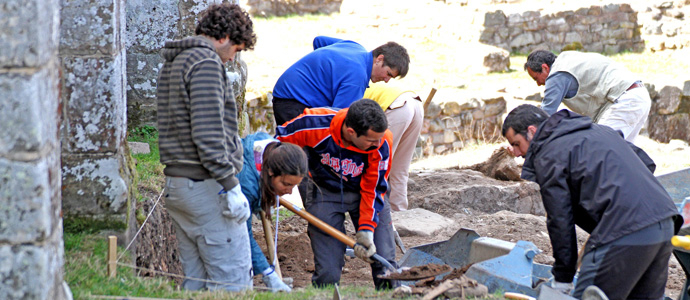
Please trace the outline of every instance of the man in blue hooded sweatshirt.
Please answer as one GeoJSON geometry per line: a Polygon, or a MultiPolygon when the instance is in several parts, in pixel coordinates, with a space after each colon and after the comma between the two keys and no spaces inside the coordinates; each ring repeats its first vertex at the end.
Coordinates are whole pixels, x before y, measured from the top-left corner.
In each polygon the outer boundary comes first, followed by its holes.
{"type": "Polygon", "coordinates": [[[394,42],[389,42],[376,48],[372,51],[368,51],[361,45],[352,41],[323,36],[317,36],[313,42],[314,51],[306,55],[286,70],[277,81],[273,91],[273,108],[276,125],[279,126],[303,113],[305,108],[327,107],[346,108],[353,102],[362,98],[370,80],[375,83],[381,81],[387,82],[392,78],[405,77],[408,71],[410,59],[405,48],[394,42]]]}

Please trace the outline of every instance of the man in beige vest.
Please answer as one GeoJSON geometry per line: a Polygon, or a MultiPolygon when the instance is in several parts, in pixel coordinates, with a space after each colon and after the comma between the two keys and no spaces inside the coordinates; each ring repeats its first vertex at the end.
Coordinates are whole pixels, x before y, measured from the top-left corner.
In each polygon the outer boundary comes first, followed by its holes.
{"type": "Polygon", "coordinates": [[[545,95],[542,101],[542,109],[551,115],[556,112],[561,102],[574,112],[592,118],[593,122],[608,126],[621,132],[626,140],[633,142],[646,122],[651,105],[651,101],[648,91],[633,73],[604,56],[596,53],[587,53],[575,51],[565,51],[557,56],[550,51],[542,50],[536,50],[529,54],[524,68],[539,86],[545,85],[545,95]]]}
{"type": "Polygon", "coordinates": [[[392,211],[398,211],[407,210],[408,206],[407,191],[407,185],[409,174],[409,169],[417,142],[422,128],[424,114],[422,101],[416,93],[402,89],[394,85],[386,85],[379,83],[373,83],[365,90],[364,97],[376,101],[385,112],[389,126],[389,130],[393,133],[392,162],[389,179],[391,189],[389,200],[392,211]]]}

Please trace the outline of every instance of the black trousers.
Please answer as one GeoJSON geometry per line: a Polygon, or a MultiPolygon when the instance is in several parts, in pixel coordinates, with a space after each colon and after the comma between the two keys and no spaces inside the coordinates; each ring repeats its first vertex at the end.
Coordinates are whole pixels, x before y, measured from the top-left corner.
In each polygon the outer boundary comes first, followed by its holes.
{"type": "Polygon", "coordinates": [[[590,285],[595,285],[605,292],[609,299],[613,300],[634,299],[663,299],[667,278],[668,264],[672,249],[670,241],[674,231],[672,219],[668,218],[606,244],[587,251],[583,257],[580,271],[573,295],[576,298],[580,298],[585,288],[590,285]]]}
{"type": "Polygon", "coordinates": [[[281,126],[286,122],[291,120],[301,114],[302,114],[305,108],[309,108],[310,107],[294,99],[289,99],[274,97],[272,101],[273,107],[274,117],[276,122],[276,126],[281,126]]]}
{"type": "MultiPolygon", "coordinates": [[[[306,198],[305,207],[310,214],[340,231],[345,232],[344,222],[347,212],[356,228],[358,227],[361,193],[352,191],[334,192],[319,188],[312,182],[309,192],[301,194],[306,198]]],[[[308,229],[312,250],[314,254],[315,271],[312,277],[312,284],[316,287],[323,287],[334,284],[339,283],[343,267],[345,263],[344,257],[346,245],[313,225],[309,224],[308,229]]],[[[397,268],[397,264],[395,260],[395,244],[389,204],[387,198],[383,209],[379,214],[379,222],[374,232],[374,243],[376,247],[376,252],[390,263],[397,268]]],[[[393,289],[400,285],[398,281],[378,278],[378,275],[385,275],[386,269],[381,262],[375,261],[371,266],[373,283],[376,290],[393,289]]]]}

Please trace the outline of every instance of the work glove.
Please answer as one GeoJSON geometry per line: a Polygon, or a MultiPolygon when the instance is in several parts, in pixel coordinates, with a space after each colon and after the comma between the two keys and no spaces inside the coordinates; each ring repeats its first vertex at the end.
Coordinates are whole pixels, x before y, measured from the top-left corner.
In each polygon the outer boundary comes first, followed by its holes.
{"type": "Polygon", "coordinates": [[[551,284],[551,288],[566,295],[570,295],[570,293],[573,289],[574,287],[572,282],[568,283],[559,282],[554,280],[551,284]]]}
{"type": "Polygon", "coordinates": [[[242,193],[240,184],[238,184],[229,191],[221,190],[220,194],[223,205],[223,209],[222,214],[226,217],[231,219],[235,219],[239,224],[246,222],[249,218],[251,214],[248,201],[245,195],[242,193]]]}
{"type": "Polygon", "coordinates": [[[361,259],[369,263],[375,262],[370,258],[376,253],[376,248],[374,244],[373,237],[373,232],[368,230],[359,230],[356,234],[356,243],[353,248],[356,256],[361,259]]]}
{"type": "Polygon", "coordinates": [[[273,292],[278,292],[282,291],[287,292],[291,292],[291,288],[282,281],[281,279],[273,269],[273,267],[271,267],[271,272],[265,275],[263,275],[262,280],[267,287],[273,292]]]}

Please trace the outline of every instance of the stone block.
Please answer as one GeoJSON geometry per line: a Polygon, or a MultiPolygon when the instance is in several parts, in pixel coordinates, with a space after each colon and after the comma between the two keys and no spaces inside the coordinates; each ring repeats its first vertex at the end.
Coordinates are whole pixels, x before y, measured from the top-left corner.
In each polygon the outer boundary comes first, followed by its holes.
{"type": "Polygon", "coordinates": [[[62,100],[66,112],[62,130],[63,142],[63,151],[78,153],[117,152],[124,137],[126,129],[126,106],[121,103],[125,97],[125,74],[124,51],[120,55],[112,57],[66,57],[62,59],[63,74],[66,74],[63,81],[62,100]]]}
{"type": "Polygon", "coordinates": [[[437,154],[442,154],[448,151],[448,147],[445,145],[439,145],[435,147],[434,148],[434,153],[437,154]]]}
{"type": "Polygon", "coordinates": [[[499,48],[495,48],[495,50],[485,54],[483,60],[483,64],[487,69],[488,72],[502,72],[509,71],[510,65],[510,54],[505,50],[499,48]]]}
{"type": "Polygon", "coordinates": [[[565,33],[563,32],[557,32],[553,33],[545,30],[544,34],[544,38],[546,42],[548,42],[556,44],[562,44],[565,38],[565,33]]]}
{"type": "Polygon", "coordinates": [[[128,142],[131,153],[132,154],[149,154],[150,152],[150,146],[148,143],[138,142],[128,142]]]}
{"type": "Polygon", "coordinates": [[[430,120],[425,118],[423,121],[422,126],[422,128],[420,134],[426,134],[430,132],[431,121],[430,120]]]}
{"type": "Polygon", "coordinates": [[[619,11],[620,9],[619,5],[615,4],[606,4],[608,5],[604,5],[603,10],[604,13],[614,13],[619,11]]]}
{"type": "Polygon", "coordinates": [[[59,144],[57,137],[57,127],[59,115],[58,108],[57,71],[53,69],[41,69],[34,73],[15,72],[7,73],[0,73],[0,123],[0,128],[6,129],[0,131],[0,157],[9,157],[15,160],[26,161],[37,159],[41,152],[48,147],[54,147],[59,144]]]}
{"type": "Polygon", "coordinates": [[[49,63],[57,53],[59,40],[59,0],[5,0],[0,6],[0,54],[0,68],[32,68],[41,67],[49,63]]]}
{"type": "Polygon", "coordinates": [[[589,8],[588,15],[594,16],[598,16],[602,14],[602,8],[599,6],[592,6],[589,8]]]}
{"type": "Polygon", "coordinates": [[[459,103],[454,101],[450,101],[452,102],[448,102],[444,103],[442,111],[443,115],[451,116],[459,114],[463,109],[459,103]]]}
{"type": "Polygon", "coordinates": [[[565,43],[568,44],[575,42],[582,42],[582,39],[579,33],[575,32],[567,32],[565,36],[565,43]]]}
{"type": "Polygon", "coordinates": [[[463,141],[455,141],[457,142],[453,142],[452,145],[453,150],[459,150],[463,148],[464,148],[465,144],[463,141]]]}
{"type": "Polygon", "coordinates": [[[684,82],[684,86],[683,88],[682,95],[685,97],[690,97],[690,80],[684,82]]]}
{"type": "Polygon", "coordinates": [[[498,36],[502,39],[505,39],[509,37],[510,33],[510,29],[506,27],[502,27],[497,30],[497,32],[498,36]]]}
{"type": "Polygon", "coordinates": [[[176,32],[178,31],[176,27],[180,18],[178,6],[179,0],[171,1],[126,0],[126,46],[128,50],[128,60],[132,60],[131,53],[146,54],[156,54],[166,41],[175,39],[176,32]]]}
{"type": "Polygon", "coordinates": [[[443,130],[444,126],[443,121],[440,119],[434,119],[430,122],[429,131],[432,132],[439,132],[443,130]]]}
{"type": "Polygon", "coordinates": [[[61,2],[60,21],[60,55],[87,55],[92,54],[115,55],[120,53],[125,47],[125,5],[121,5],[121,0],[103,0],[99,1],[89,0],[66,0],[61,2]]]}
{"type": "Polygon", "coordinates": [[[499,10],[498,10],[494,12],[487,12],[485,15],[484,23],[484,27],[500,26],[504,25],[507,19],[506,16],[503,11],[499,10]]]}
{"type": "Polygon", "coordinates": [[[566,21],[565,18],[555,18],[557,19],[552,19],[548,21],[547,26],[548,30],[551,32],[565,32],[569,31],[570,27],[566,21]]]}
{"type": "Polygon", "coordinates": [[[484,115],[487,116],[499,116],[505,113],[506,113],[506,103],[505,101],[501,101],[499,102],[485,105],[484,110],[484,115]]]}
{"type": "Polygon", "coordinates": [[[419,208],[415,208],[409,210],[392,212],[391,216],[392,220],[396,225],[396,229],[400,235],[404,237],[411,236],[432,236],[446,228],[455,225],[455,221],[425,209],[419,208]]]}
{"type": "Polygon", "coordinates": [[[606,44],[608,45],[604,45],[604,53],[607,54],[612,54],[619,53],[621,48],[620,45],[616,45],[606,44]]]}
{"type": "Polygon", "coordinates": [[[424,115],[425,118],[432,118],[432,119],[437,117],[441,114],[442,110],[441,106],[439,104],[435,103],[432,101],[425,110],[424,115]]]}
{"type": "Polygon", "coordinates": [[[457,139],[457,138],[454,131],[451,129],[445,129],[443,132],[443,143],[446,144],[450,144],[456,141],[457,139]]]}
{"type": "Polygon", "coordinates": [[[663,143],[667,143],[673,139],[679,139],[690,143],[690,131],[686,130],[690,127],[690,115],[687,113],[678,113],[680,114],[668,115],[661,115],[651,114],[649,120],[647,130],[650,138],[663,143]]]}
{"type": "Polygon", "coordinates": [[[80,155],[68,155],[62,154],[62,187],[63,211],[65,215],[96,216],[105,216],[110,215],[124,222],[126,218],[128,194],[128,185],[122,170],[127,170],[126,162],[123,155],[92,155],[88,156],[80,155]]]}
{"type": "Polygon", "coordinates": [[[515,13],[514,14],[510,14],[508,17],[508,26],[511,27],[517,26],[521,26],[525,20],[524,19],[521,14],[515,13]]]}
{"type": "Polygon", "coordinates": [[[45,240],[54,231],[58,224],[60,207],[58,174],[59,168],[59,159],[55,150],[53,155],[28,162],[11,161],[0,158],[0,215],[3,216],[0,221],[0,243],[7,242],[18,244],[45,240]]]}
{"type": "Polygon", "coordinates": [[[155,101],[156,94],[157,80],[158,73],[164,61],[163,60],[159,53],[150,54],[136,53],[131,52],[129,48],[126,57],[127,87],[127,97],[128,101],[140,101],[146,99],[150,101],[155,101]]]}
{"type": "Polygon", "coordinates": [[[679,88],[674,86],[666,86],[659,91],[659,98],[656,102],[657,113],[664,115],[673,114],[677,112],[679,107],[681,103],[682,95],[683,91],[679,88]]]}
{"type": "Polygon", "coordinates": [[[39,246],[29,244],[17,245],[0,245],[0,299],[10,300],[29,299],[50,299],[55,300],[72,299],[66,295],[63,286],[63,248],[61,242],[62,234],[56,234],[52,242],[39,246]]]}

